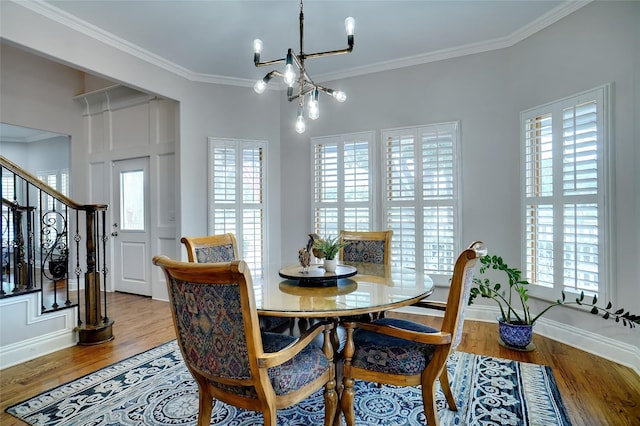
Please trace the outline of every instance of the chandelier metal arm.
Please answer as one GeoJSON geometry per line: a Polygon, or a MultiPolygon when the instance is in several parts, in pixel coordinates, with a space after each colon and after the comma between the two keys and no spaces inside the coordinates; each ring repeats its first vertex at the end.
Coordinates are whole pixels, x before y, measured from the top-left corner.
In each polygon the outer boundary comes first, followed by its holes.
{"type": "Polygon", "coordinates": [[[254,63],[256,67],[260,67],[265,66],[276,64],[283,63],[285,62],[286,58],[282,58],[280,59],[262,62],[259,62],[259,58],[258,56],[258,60],[254,60],[254,63]]]}
{"type": "Polygon", "coordinates": [[[304,61],[300,59],[300,57],[294,53],[293,52],[292,57],[292,58],[298,68],[300,72],[300,77],[304,77],[303,81],[306,81],[312,84],[314,84],[312,80],[309,75],[308,75],[304,66],[304,61]]]}
{"type": "MultiPolygon", "coordinates": [[[[311,59],[319,57],[333,56],[350,53],[353,51],[353,43],[351,43],[348,48],[343,49],[319,52],[307,54],[293,54],[299,69],[303,68],[302,67],[302,63],[307,59],[311,59]]],[[[286,61],[286,58],[282,58],[274,60],[266,61],[260,61],[260,57],[257,53],[254,57],[254,64],[256,67],[260,67],[283,63],[286,61]]]]}
{"type": "Polygon", "coordinates": [[[298,94],[290,96],[287,97],[288,101],[290,102],[296,99],[303,97],[317,88],[320,89],[320,86],[310,85],[305,85],[303,90],[299,90],[298,94]]]}
{"type": "Polygon", "coordinates": [[[331,56],[339,55],[349,53],[351,53],[353,49],[353,44],[349,47],[344,49],[328,51],[320,52],[309,54],[302,55],[303,58],[306,59],[314,58],[318,57],[331,56]]]}

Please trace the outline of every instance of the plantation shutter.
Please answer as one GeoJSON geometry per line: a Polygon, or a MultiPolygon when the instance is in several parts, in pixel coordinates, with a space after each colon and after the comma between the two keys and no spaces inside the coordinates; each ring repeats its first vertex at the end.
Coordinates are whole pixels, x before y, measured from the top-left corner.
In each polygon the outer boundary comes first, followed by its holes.
{"type": "Polygon", "coordinates": [[[265,194],[265,165],[266,143],[260,141],[230,140],[209,138],[209,234],[235,233],[241,257],[248,265],[254,276],[263,276],[265,272],[265,208],[264,204],[265,194]]]}
{"type": "Polygon", "coordinates": [[[458,124],[454,122],[412,128],[389,130],[383,131],[384,148],[385,188],[383,203],[386,226],[394,231],[392,246],[392,263],[411,268],[421,268],[428,274],[450,276],[459,246],[457,238],[459,234],[458,215],[458,124]]]}
{"type": "Polygon", "coordinates": [[[417,133],[414,129],[407,132],[401,131],[386,132],[382,134],[385,141],[385,207],[384,211],[387,228],[394,231],[392,242],[391,258],[393,264],[399,265],[411,268],[416,268],[416,241],[417,237],[416,210],[416,180],[415,169],[417,148],[416,143],[417,133]]]}
{"type": "Polygon", "coordinates": [[[605,103],[607,87],[605,86],[585,93],[527,111],[522,113],[524,168],[524,238],[525,244],[524,259],[526,279],[542,290],[537,295],[551,299],[553,293],[562,290],[578,293],[582,291],[603,297],[605,288],[601,284],[603,278],[605,237],[604,210],[604,177],[606,137],[605,124],[605,103]]]}
{"type": "Polygon", "coordinates": [[[564,287],[580,291],[598,292],[599,213],[598,208],[598,157],[597,106],[595,100],[563,109],[563,163],[562,176],[564,205],[563,214],[564,239],[563,243],[564,287]]]}
{"type": "Polygon", "coordinates": [[[312,223],[313,231],[323,237],[337,236],[341,229],[353,231],[365,231],[372,230],[372,221],[373,211],[371,189],[372,174],[371,170],[373,133],[368,132],[329,137],[312,138],[313,199],[312,203],[313,215],[312,223]]]}
{"type": "Polygon", "coordinates": [[[525,151],[525,191],[527,199],[525,210],[525,237],[526,267],[530,280],[541,286],[553,287],[554,254],[554,210],[552,202],[553,190],[553,172],[552,117],[547,113],[526,120],[525,151]]]}
{"type": "MultiPolygon", "coordinates": [[[[15,192],[15,185],[13,175],[2,175],[2,197],[8,200],[12,201],[16,199],[17,195],[15,192]]],[[[14,225],[12,220],[7,220],[3,223],[5,224],[8,232],[2,234],[2,244],[3,250],[9,250],[14,239],[14,225]]],[[[3,218],[5,215],[5,209],[7,209],[6,217],[9,217],[8,211],[9,207],[4,205],[2,206],[3,212],[3,218]]]]}

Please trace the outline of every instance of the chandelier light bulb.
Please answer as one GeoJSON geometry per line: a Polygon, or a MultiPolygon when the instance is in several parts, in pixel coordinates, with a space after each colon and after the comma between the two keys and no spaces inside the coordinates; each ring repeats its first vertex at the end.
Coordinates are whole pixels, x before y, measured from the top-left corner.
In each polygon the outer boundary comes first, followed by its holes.
{"type": "Polygon", "coordinates": [[[318,101],[310,101],[309,104],[308,111],[309,109],[308,116],[310,119],[315,120],[320,117],[319,116],[319,112],[318,101]]]}
{"type": "Polygon", "coordinates": [[[286,84],[291,87],[292,87],[295,81],[296,76],[294,71],[293,68],[292,64],[287,64],[285,68],[284,79],[285,84],[286,84]]]}
{"type": "Polygon", "coordinates": [[[347,17],[344,22],[345,26],[345,29],[348,36],[352,36],[354,35],[355,23],[355,19],[352,17],[347,17]]]}
{"type": "Polygon", "coordinates": [[[320,117],[319,116],[318,92],[316,88],[314,91],[310,92],[309,96],[308,109],[308,117],[313,120],[315,120],[320,117]]]}
{"type": "Polygon", "coordinates": [[[296,122],[295,127],[296,132],[300,134],[304,133],[306,129],[306,125],[304,121],[304,117],[301,115],[300,114],[297,118],[296,122]]]}
{"type": "Polygon", "coordinates": [[[263,44],[262,40],[258,39],[256,39],[253,41],[254,53],[258,53],[258,54],[262,52],[263,44]]]}
{"type": "Polygon", "coordinates": [[[254,87],[254,91],[259,94],[261,94],[265,91],[267,83],[263,80],[259,80],[255,83],[254,87]]]}
{"type": "Polygon", "coordinates": [[[347,98],[346,94],[344,92],[340,91],[336,91],[332,93],[332,96],[339,102],[345,102],[347,98]]]}

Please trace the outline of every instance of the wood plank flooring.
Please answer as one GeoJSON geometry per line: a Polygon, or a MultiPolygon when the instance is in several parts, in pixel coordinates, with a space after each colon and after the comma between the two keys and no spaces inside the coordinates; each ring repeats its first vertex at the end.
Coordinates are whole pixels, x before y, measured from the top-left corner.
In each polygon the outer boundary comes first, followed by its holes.
{"type": "MultiPolygon", "coordinates": [[[[628,368],[538,335],[533,337],[538,349],[532,352],[517,352],[501,347],[497,342],[497,325],[490,323],[466,321],[463,338],[459,350],[480,354],[551,366],[564,402],[573,425],[604,426],[640,426],[640,379],[636,373],[628,368]]],[[[175,338],[173,326],[168,303],[138,296],[120,293],[108,293],[109,317],[114,320],[114,341],[94,346],[74,346],[0,371],[0,425],[7,426],[25,424],[4,412],[7,407],[54,387],[175,338]]],[[[440,318],[391,313],[390,315],[416,320],[433,326],[439,326],[440,318]]]]}

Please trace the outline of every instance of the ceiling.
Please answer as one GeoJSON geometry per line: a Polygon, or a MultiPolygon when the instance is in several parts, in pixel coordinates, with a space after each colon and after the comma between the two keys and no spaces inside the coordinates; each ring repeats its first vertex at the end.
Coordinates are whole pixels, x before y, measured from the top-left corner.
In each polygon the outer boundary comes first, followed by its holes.
{"type": "MultiPolygon", "coordinates": [[[[230,84],[245,84],[263,77],[271,68],[256,68],[253,64],[253,40],[260,37],[264,44],[262,60],[283,59],[289,47],[299,52],[299,2],[295,0],[277,1],[201,1],[149,0],[145,1],[83,0],[44,0],[20,3],[104,42],[193,80],[220,80],[230,84]]],[[[355,46],[352,54],[310,59],[305,63],[309,73],[317,82],[401,67],[510,46],[571,13],[588,3],[583,1],[528,0],[370,1],[360,0],[352,1],[306,0],[304,4],[304,53],[341,49],[347,47],[344,20],[348,15],[356,19],[355,46]]]]}
{"type": "Polygon", "coordinates": [[[4,123],[0,123],[0,142],[17,142],[26,143],[40,141],[46,139],[62,136],[67,136],[47,131],[23,127],[4,123]]]}

